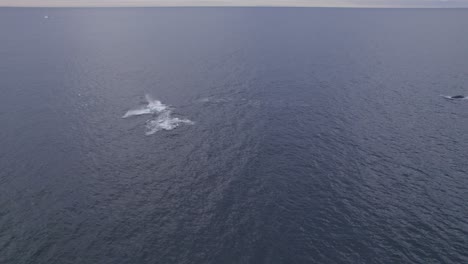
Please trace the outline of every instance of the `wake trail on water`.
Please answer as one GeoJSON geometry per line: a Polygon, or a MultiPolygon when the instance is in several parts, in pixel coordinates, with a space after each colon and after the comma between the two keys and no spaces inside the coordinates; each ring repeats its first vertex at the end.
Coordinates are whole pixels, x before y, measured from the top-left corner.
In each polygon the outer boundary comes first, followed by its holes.
{"type": "Polygon", "coordinates": [[[146,121],[146,135],[151,135],[159,131],[164,130],[172,130],[176,128],[182,124],[187,124],[191,125],[195,123],[190,120],[182,118],[174,117],[172,115],[172,111],[170,107],[162,103],[161,101],[153,99],[150,95],[145,95],[146,102],[147,102],[146,106],[135,109],[130,110],[125,113],[121,118],[126,118],[134,116],[147,115],[152,115],[157,117],[154,119],[150,119],[146,121]]]}

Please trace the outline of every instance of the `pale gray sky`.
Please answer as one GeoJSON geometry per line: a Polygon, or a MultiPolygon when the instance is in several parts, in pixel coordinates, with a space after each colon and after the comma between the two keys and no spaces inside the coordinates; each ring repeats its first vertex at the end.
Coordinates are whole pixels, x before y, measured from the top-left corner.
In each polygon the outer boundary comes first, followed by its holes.
{"type": "Polygon", "coordinates": [[[468,0],[0,0],[0,6],[293,6],[338,7],[468,7],[468,0]]]}

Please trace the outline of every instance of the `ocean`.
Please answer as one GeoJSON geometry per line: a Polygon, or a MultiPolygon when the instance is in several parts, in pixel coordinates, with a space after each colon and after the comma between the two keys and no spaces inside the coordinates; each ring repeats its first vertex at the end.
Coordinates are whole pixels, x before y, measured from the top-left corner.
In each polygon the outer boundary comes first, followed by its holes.
{"type": "Polygon", "coordinates": [[[329,8],[124,8],[32,9],[0,8],[0,263],[66,264],[71,263],[217,263],[468,263],[468,100],[448,100],[443,96],[468,95],[468,9],[351,9],[329,8]]]}

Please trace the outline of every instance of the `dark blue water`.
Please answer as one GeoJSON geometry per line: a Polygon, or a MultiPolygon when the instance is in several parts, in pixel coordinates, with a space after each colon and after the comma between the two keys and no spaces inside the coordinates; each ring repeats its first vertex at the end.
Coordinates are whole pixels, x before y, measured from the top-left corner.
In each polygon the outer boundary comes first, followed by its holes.
{"type": "Polygon", "coordinates": [[[468,100],[446,100],[439,95],[468,94],[468,10],[425,10],[238,8],[70,9],[3,9],[0,15],[0,263],[402,263],[468,263],[468,100]]]}

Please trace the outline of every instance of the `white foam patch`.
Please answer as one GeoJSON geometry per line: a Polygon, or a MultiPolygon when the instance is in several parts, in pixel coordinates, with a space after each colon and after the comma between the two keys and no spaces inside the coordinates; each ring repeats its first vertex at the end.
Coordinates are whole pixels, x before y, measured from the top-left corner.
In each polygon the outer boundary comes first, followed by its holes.
{"type": "Polygon", "coordinates": [[[155,113],[164,111],[168,109],[168,106],[165,105],[160,102],[160,101],[152,99],[149,95],[145,95],[146,100],[148,103],[147,108],[149,109],[153,112],[155,112],[155,113]]]}
{"type": "Polygon", "coordinates": [[[199,99],[200,102],[205,103],[226,103],[232,100],[228,98],[221,98],[211,97],[207,97],[205,98],[199,99]]]}
{"type": "Polygon", "coordinates": [[[156,118],[157,119],[147,121],[146,126],[147,130],[146,135],[151,135],[159,131],[164,130],[171,130],[176,128],[180,125],[183,124],[187,124],[191,125],[195,123],[190,120],[186,119],[182,119],[175,117],[170,116],[172,115],[171,111],[166,111],[162,113],[156,118]]]}
{"type": "Polygon", "coordinates": [[[171,130],[176,128],[182,124],[187,124],[191,125],[195,123],[190,120],[176,117],[172,117],[172,111],[169,106],[166,105],[159,101],[152,98],[148,95],[145,95],[147,105],[143,107],[137,109],[133,109],[126,112],[122,117],[123,118],[134,116],[145,115],[149,114],[157,117],[155,119],[151,119],[146,121],[146,129],[147,127],[146,135],[151,135],[159,131],[164,130],[171,130]]]}

